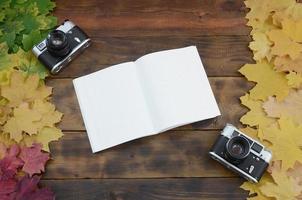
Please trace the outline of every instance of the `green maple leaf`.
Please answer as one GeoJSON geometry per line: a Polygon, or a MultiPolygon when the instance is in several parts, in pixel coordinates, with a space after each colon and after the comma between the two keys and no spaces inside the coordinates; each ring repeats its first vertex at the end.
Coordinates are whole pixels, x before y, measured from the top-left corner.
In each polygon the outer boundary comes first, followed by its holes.
{"type": "Polygon", "coordinates": [[[49,12],[52,11],[55,6],[55,3],[49,0],[0,0],[0,7],[1,11],[0,16],[0,42],[6,42],[9,48],[9,53],[16,53],[20,47],[26,51],[30,50],[37,40],[46,33],[56,25],[57,21],[55,17],[49,15],[49,12]],[[36,37],[39,35],[40,37],[36,37]]]}

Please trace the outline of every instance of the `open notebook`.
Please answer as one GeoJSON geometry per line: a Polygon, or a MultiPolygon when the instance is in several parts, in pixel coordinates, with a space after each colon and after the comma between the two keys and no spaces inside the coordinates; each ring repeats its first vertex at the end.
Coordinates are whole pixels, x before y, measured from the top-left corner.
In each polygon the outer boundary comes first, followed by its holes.
{"type": "Polygon", "coordinates": [[[93,152],[100,151],[131,140],[149,135],[156,134],[175,127],[210,118],[220,115],[220,112],[214,97],[197,50],[195,46],[185,48],[163,51],[149,54],[144,56],[133,62],[122,63],[76,79],[73,82],[88,135],[93,152]]]}

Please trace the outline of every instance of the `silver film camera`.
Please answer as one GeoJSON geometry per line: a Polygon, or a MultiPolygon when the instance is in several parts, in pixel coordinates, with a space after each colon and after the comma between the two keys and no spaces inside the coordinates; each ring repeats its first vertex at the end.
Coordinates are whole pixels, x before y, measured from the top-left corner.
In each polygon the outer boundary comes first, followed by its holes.
{"type": "Polygon", "coordinates": [[[271,151],[265,149],[265,147],[260,143],[249,137],[232,125],[231,124],[227,124],[217,139],[215,143],[209,153],[211,157],[219,162],[231,170],[237,173],[248,180],[255,183],[259,182],[263,174],[266,170],[272,157],[271,151]]]}
{"type": "Polygon", "coordinates": [[[43,64],[49,69],[52,74],[56,74],[70,62],[79,54],[91,44],[90,39],[84,31],[77,26],[72,22],[66,19],[58,28],[52,31],[48,34],[47,38],[38,44],[33,47],[32,51],[42,64],[43,64]]]}

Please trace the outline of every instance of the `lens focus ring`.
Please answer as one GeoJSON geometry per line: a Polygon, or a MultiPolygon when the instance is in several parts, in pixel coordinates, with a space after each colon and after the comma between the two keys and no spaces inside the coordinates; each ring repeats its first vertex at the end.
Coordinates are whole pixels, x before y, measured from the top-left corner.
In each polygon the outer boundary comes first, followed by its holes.
{"type": "Polygon", "coordinates": [[[66,35],[63,31],[59,30],[53,30],[52,33],[51,31],[47,37],[46,44],[47,48],[52,55],[62,57],[66,56],[70,51],[71,49],[66,35]]]}
{"type": "Polygon", "coordinates": [[[250,146],[249,141],[245,138],[241,136],[235,136],[228,141],[226,145],[226,152],[227,156],[231,161],[235,162],[239,162],[246,158],[249,155],[250,151],[250,146]]]}

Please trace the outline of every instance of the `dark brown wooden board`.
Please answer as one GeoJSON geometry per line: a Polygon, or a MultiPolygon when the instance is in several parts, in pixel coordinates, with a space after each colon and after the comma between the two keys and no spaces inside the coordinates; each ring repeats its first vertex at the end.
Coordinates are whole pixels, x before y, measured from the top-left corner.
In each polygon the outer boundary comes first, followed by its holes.
{"type": "Polygon", "coordinates": [[[218,35],[247,35],[250,30],[245,25],[246,21],[244,17],[246,9],[242,0],[186,0],[182,1],[174,0],[151,0],[153,1],[137,0],[134,1],[130,0],[79,0],[75,2],[71,1],[57,1],[57,8],[54,15],[58,16],[60,21],[67,19],[71,19],[86,30],[91,35],[131,36],[152,35],[179,35],[183,36],[218,35]]]}
{"type": "Polygon", "coordinates": [[[177,48],[193,45],[197,46],[203,63],[208,76],[241,76],[238,69],[246,63],[252,63],[251,51],[247,47],[250,40],[249,36],[129,36],[117,37],[97,35],[91,35],[92,45],[81,55],[64,70],[54,78],[61,77],[76,77],[84,75],[103,69],[112,65],[130,61],[134,61],[145,54],[162,50],[177,48]]]}
{"type": "Polygon", "coordinates": [[[46,173],[43,177],[43,184],[51,187],[55,192],[58,199],[71,200],[75,199],[130,200],[161,200],[244,199],[248,194],[239,188],[243,180],[214,161],[210,159],[207,153],[226,121],[240,126],[239,119],[248,110],[240,104],[239,97],[252,87],[237,71],[244,63],[252,63],[252,53],[248,48],[250,28],[245,26],[246,21],[245,17],[246,9],[242,0],[84,0],[56,0],[57,6],[54,13],[58,17],[60,22],[67,18],[73,21],[89,34],[92,40],[92,45],[59,75],[48,78],[47,84],[54,87],[53,101],[59,110],[64,113],[63,122],[59,125],[64,131],[65,135],[60,141],[51,143],[52,159],[47,166],[46,173]],[[168,49],[183,47],[196,44],[223,116],[185,126],[157,135],[135,140],[96,154],[92,154],[83,122],[72,84],[72,79],[122,62],[132,61],[147,53],[168,49]]]}
{"type": "Polygon", "coordinates": [[[239,187],[243,180],[236,178],[201,178],[197,179],[187,178],[181,179],[90,179],[68,180],[44,180],[42,185],[50,186],[56,193],[57,199],[88,200],[243,200],[248,194],[239,188],[239,187]]]}
{"type": "MultiPolygon", "coordinates": [[[[190,130],[195,129],[220,129],[227,123],[232,123],[236,125],[240,125],[239,122],[240,117],[248,110],[244,106],[240,105],[239,97],[245,94],[246,91],[252,87],[252,84],[247,82],[245,78],[237,77],[213,77],[208,79],[209,80],[217,101],[219,105],[222,115],[216,118],[209,120],[198,122],[193,124],[178,128],[183,130],[186,129],[190,130]]],[[[79,106],[76,97],[72,83],[72,79],[53,79],[46,81],[48,85],[53,87],[53,101],[57,106],[58,110],[64,113],[63,119],[59,126],[64,130],[85,130],[79,106]]]]}
{"type": "Polygon", "coordinates": [[[58,142],[51,143],[51,150],[53,159],[47,166],[46,173],[43,177],[48,179],[93,178],[154,178],[183,177],[233,177],[237,175],[231,173],[220,164],[209,157],[208,153],[211,147],[218,136],[219,131],[177,131],[173,130],[161,134],[140,139],[123,144],[92,155],[86,132],[65,132],[65,136],[58,142]]]}

